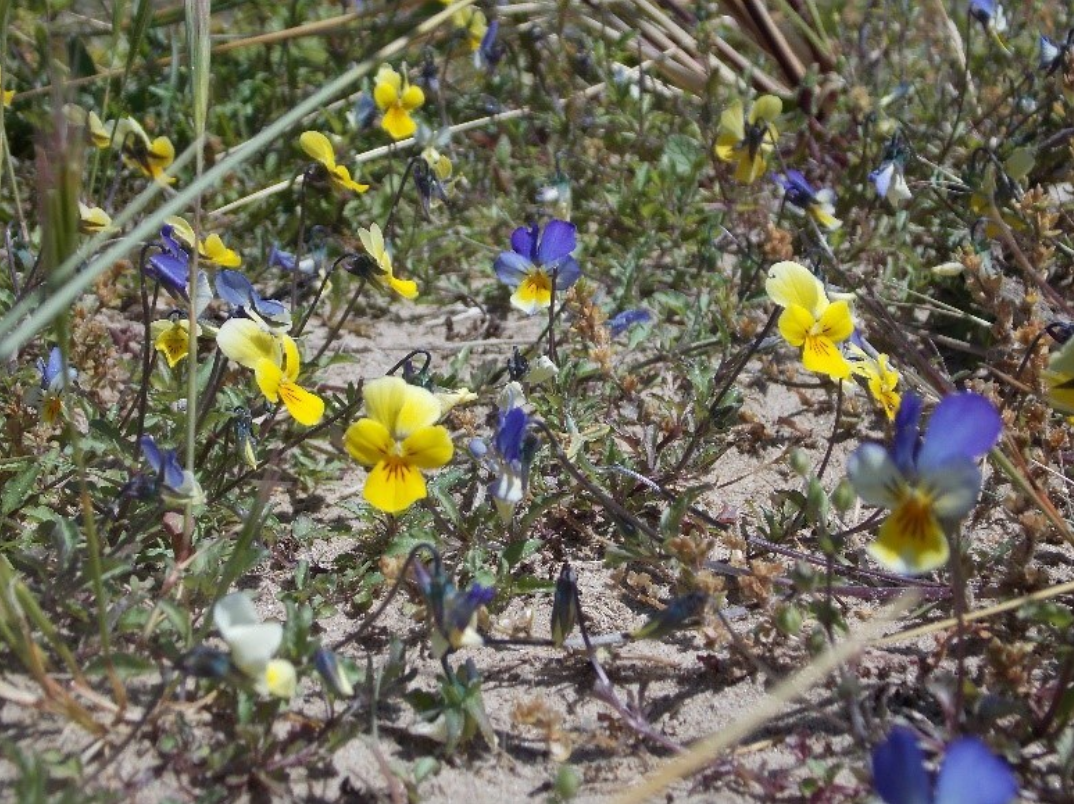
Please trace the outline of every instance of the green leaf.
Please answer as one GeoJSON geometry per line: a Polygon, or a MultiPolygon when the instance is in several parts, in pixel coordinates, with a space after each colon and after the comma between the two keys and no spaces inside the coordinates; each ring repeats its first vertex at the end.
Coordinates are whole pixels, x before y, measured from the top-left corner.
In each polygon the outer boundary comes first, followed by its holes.
{"type": "Polygon", "coordinates": [[[6,516],[13,512],[25,502],[34,484],[44,467],[47,461],[32,460],[16,476],[4,483],[3,491],[0,495],[0,514],[6,516]]]}
{"type": "Polygon", "coordinates": [[[538,551],[543,543],[540,539],[528,539],[527,540],[513,543],[507,546],[504,550],[502,555],[509,567],[514,567],[524,560],[538,551]]]}

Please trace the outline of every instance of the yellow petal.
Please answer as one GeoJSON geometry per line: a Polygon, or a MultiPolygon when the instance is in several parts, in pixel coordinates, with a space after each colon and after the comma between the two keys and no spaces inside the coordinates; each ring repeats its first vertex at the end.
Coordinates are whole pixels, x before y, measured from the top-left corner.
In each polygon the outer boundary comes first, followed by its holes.
{"type": "Polygon", "coordinates": [[[400,140],[411,136],[416,130],[417,126],[406,110],[402,106],[396,105],[387,110],[382,119],[382,128],[395,140],[400,140]]]}
{"type": "Polygon", "coordinates": [[[105,127],[97,113],[89,110],[86,120],[91,140],[95,147],[102,150],[108,148],[111,143],[111,132],[105,127]]]}
{"type": "Polygon", "coordinates": [[[413,280],[402,280],[390,274],[386,274],[385,277],[390,288],[402,297],[406,299],[415,299],[418,295],[418,288],[416,284],[413,280]]]}
{"type": "Polygon", "coordinates": [[[330,179],[334,185],[342,189],[349,190],[358,193],[364,193],[369,189],[369,185],[359,183],[353,180],[348,169],[344,166],[337,166],[328,174],[330,179]]]}
{"type": "Polygon", "coordinates": [[[871,556],[884,567],[893,571],[908,574],[921,574],[941,567],[947,562],[949,555],[948,541],[941,527],[935,518],[929,505],[912,492],[907,498],[885,521],[881,527],[877,539],[868,549],[871,556]]]}
{"type": "Polygon", "coordinates": [[[426,497],[426,488],[424,480],[419,469],[408,465],[399,458],[388,458],[381,461],[370,471],[365,484],[363,495],[366,500],[376,508],[387,513],[396,513],[406,509],[415,502],[426,497]]]}
{"type": "Polygon", "coordinates": [[[233,318],[225,322],[220,328],[217,334],[217,344],[225,356],[248,369],[256,369],[261,360],[267,360],[278,366],[282,361],[281,348],[276,338],[251,319],[233,318]]]}
{"type": "Polygon", "coordinates": [[[99,207],[90,207],[80,202],[78,204],[80,220],[79,221],[79,231],[85,234],[90,234],[102,231],[111,227],[111,218],[104,210],[99,207]]]}
{"type": "Polygon", "coordinates": [[[262,681],[265,691],[274,696],[285,699],[290,699],[295,693],[297,686],[297,673],[291,662],[281,659],[273,659],[266,664],[262,681]]]}
{"type": "Polygon", "coordinates": [[[387,110],[398,103],[401,86],[401,76],[386,65],[381,67],[377,75],[374,90],[374,101],[380,110],[387,110]]]}
{"type": "Polygon", "coordinates": [[[351,425],[347,430],[345,436],[345,446],[349,454],[359,463],[366,466],[374,466],[393,452],[395,443],[385,425],[371,418],[363,418],[351,425]]]}
{"type": "Polygon", "coordinates": [[[407,111],[413,111],[422,106],[425,100],[424,94],[421,88],[415,85],[408,85],[402,93],[400,100],[402,107],[407,111]]]}
{"type": "Polygon", "coordinates": [[[826,306],[827,302],[822,283],[805,267],[793,261],[783,261],[775,264],[770,268],[765,285],[766,292],[775,303],[783,307],[800,306],[815,317],[820,315],[819,307],[826,306]]]}
{"type": "Polygon", "coordinates": [[[783,338],[792,346],[802,346],[811,332],[813,327],[816,322],[808,310],[798,305],[792,305],[784,309],[778,321],[779,331],[783,338]]]}
{"type": "Polygon", "coordinates": [[[453,455],[453,445],[447,430],[442,426],[437,425],[417,430],[404,440],[402,444],[403,456],[409,464],[416,466],[422,469],[433,469],[442,466],[450,461],[453,455]]]}
{"type": "Polygon", "coordinates": [[[821,332],[833,342],[838,343],[849,338],[853,331],[853,322],[848,303],[844,300],[839,300],[827,306],[822,313],[819,319],[819,327],[821,332]]]}
{"type": "Polygon", "coordinates": [[[169,138],[162,136],[153,140],[148,149],[148,158],[151,165],[163,170],[170,166],[174,160],[175,152],[174,147],[169,138]]]}
{"type": "Polygon", "coordinates": [[[283,372],[285,377],[292,381],[296,380],[299,374],[301,362],[300,355],[297,345],[293,339],[288,335],[284,333],[277,336],[282,347],[283,357],[283,372]]]}
{"type": "Polygon", "coordinates": [[[325,135],[316,131],[306,131],[300,136],[299,143],[304,152],[313,159],[322,164],[331,171],[336,165],[333,146],[325,135]]]}
{"type": "Polygon", "coordinates": [[[727,162],[734,162],[737,158],[737,152],[742,139],[731,133],[722,133],[718,135],[714,150],[717,157],[721,160],[727,162]]]}
{"type": "Polygon", "coordinates": [[[281,386],[286,380],[281,369],[276,363],[266,359],[261,359],[254,368],[256,381],[259,388],[269,402],[275,403],[279,402],[281,386]]]}
{"type": "Polygon", "coordinates": [[[726,138],[737,144],[745,139],[745,123],[742,101],[736,100],[726,109],[722,113],[720,118],[719,131],[720,138],[726,138]]]}
{"type": "Polygon", "coordinates": [[[359,238],[368,254],[374,258],[379,264],[386,251],[381,230],[377,223],[372,223],[369,229],[359,228],[358,232],[359,238]]]}
{"type": "Polygon", "coordinates": [[[808,212],[819,225],[831,231],[837,230],[842,227],[842,222],[833,215],[830,211],[819,205],[811,205],[808,212]]]}
{"type": "Polygon", "coordinates": [[[183,218],[179,216],[170,216],[165,219],[165,223],[172,227],[172,236],[179,241],[189,247],[193,247],[195,243],[195,234],[191,225],[183,218]]]}
{"type": "Polygon", "coordinates": [[[740,154],[735,176],[736,181],[742,184],[753,184],[759,177],[763,175],[767,167],[764,155],[759,149],[755,155],[751,156],[748,149],[744,149],[740,154]]]}
{"type": "Polygon", "coordinates": [[[425,389],[410,385],[400,377],[388,376],[369,381],[364,386],[363,393],[368,416],[382,424],[389,432],[395,441],[401,441],[417,430],[435,424],[440,416],[440,406],[434,395],[425,389]]]}
{"type": "Polygon", "coordinates": [[[303,388],[294,382],[285,378],[280,382],[278,387],[279,397],[292,417],[301,424],[307,426],[313,426],[319,423],[323,417],[325,408],[325,403],[319,396],[303,388]]]}
{"type": "Polygon", "coordinates": [[[849,363],[832,340],[822,335],[810,335],[805,340],[803,347],[803,364],[806,369],[817,373],[824,374],[835,379],[844,379],[850,376],[851,368],[849,363]]]}
{"type": "Polygon", "coordinates": [[[199,252],[205,259],[214,264],[227,268],[234,268],[240,266],[242,262],[240,255],[225,245],[219,235],[214,233],[209,235],[203,243],[199,244],[199,252]]]}
{"type": "Polygon", "coordinates": [[[749,120],[750,124],[754,124],[761,121],[773,122],[782,113],[782,102],[779,97],[771,95],[764,95],[759,97],[753,105],[750,111],[749,120]]]}

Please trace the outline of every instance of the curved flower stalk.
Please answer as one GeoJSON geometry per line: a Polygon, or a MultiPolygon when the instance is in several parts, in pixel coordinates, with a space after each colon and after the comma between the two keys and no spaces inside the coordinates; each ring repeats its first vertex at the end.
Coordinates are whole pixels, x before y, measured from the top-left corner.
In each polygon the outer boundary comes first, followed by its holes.
{"type": "Polygon", "coordinates": [[[735,180],[744,184],[751,184],[764,174],[767,167],[767,158],[774,149],[778,138],[778,130],[774,124],[782,111],[782,101],[774,95],[762,95],[754,103],[746,117],[742,101],[737,100],[721,114],[716,144],[714,150],[718,159],[736,165],[735,180]]]}
{"type": "Polygon", "coordinates": [[[236,592],[222,598],[213,606],[213,621],[230,651],[231,663],[254,683],[254,687],[258,692],[289,700],[294,695],[297,685],[297,673],[292,663],[284,659],[273,658],[281,646],[283,637],[283,626],[278,622],[262,622],[249,598],[244,593],[236,592]]]}
{"type": "Polygon", "coordinates": [[[25,399],[28,405],[38,410],[41,420],[50,426],[60,419],[64,410],[62,395],[64,390],[77,379],[77,370],[69,366],[65,373],[63,369],[63,356],[59,346],[53,346],[49,352],[47,363],[39,357],[36,363],[40,378],[38,387],[30,389],[27,393],[25,399]]]}
{"type": "Polygon", "coordinates": [[[372,278],[384,287],[393,291],[407,299],[417,298],[418,290],[416,283],[412,280],[401,280],[394,275],[391,257],[387,250],[379,224],[373,223],[369,229],[360,228],[358,234],[365,250],[375,262],[378,270],[372,278]]]}
{"type": "Polygon", "coordinates": [[[1007,804],[1017,797],[1018,787],[1014,775],[1005,762],[992,754],[984,743],[976,737],[963,737],[948,745],[938,772],[933,780],[925,765],[925,758],[914,733],[906,727],[895,727],[884,742],[875,748],[872,755],[872,769],[876,791],[885,804],[1007,804]]]}
{"type": "Polygon", "coordinates": [[[366,192],[370,185],[360,183],[352,179],[349,169],[336,163],[334,150],[329,140],[324,134],[314,131],[306,131],[300,137],[299,142],[300,146],[307,155],[319,163],[324,168],[333,187],[342,191],[348,190],[360,194],[366,192]]]}
{"type": "Polygon", "coordinates": [[[371,468],[363,489],[363,498],[377,509],[392,514],[400,512],[427,496],[426,485],[421,471],[438,468],[449,462],[453,455],[453,445],[447,430],[435,423],[441,418],[441,404],[432,393],[425,389],[410,385],[400,377],[386,376],[366,383],[363,390],[367,416],[352,424],[346,431],[345,444],[350,455],[361,464],[371,468]]]}
{"type": "Polygon", "coordinates": [[[228,358],[253,371],[259,388],[269,402],[275,403],[282,402],[293,418],[301,424],[308,426],[316,425],[323,417],[325,405],[320,397],[296,384],[300,369],[300,356],[296,342],[286,333],[270,331],[249,318],[231,318],[221,326],[216,338],[219,348],[228,358]]]}
{"type": "Polygon", "coordinates": [[[785,309],[778,320],[779,332],[790,345],[801,348],[803,364],[806,369],[837,379],[845,379],[851,375],[851,366],[841,352],[839,344],[850,337],[854,329],[848,302],[841,300],[830,302],[820,281],[805,267],[795,262],[785,261],[772,265],[765,287],[770,298],[785,309]]]}
{"type": "Polygon", "coordinates": [[[143,455],[155,475],[158,490],[165,501],[177,505],[199,505],[205,503],[205,496],[192,471],[183,469],[174,449],[161,451],[151,436],[142,436],[139,442],[143,455]]]}
{"type": "Polygon", "coordinates": [[[847,346],[847,356],[850,361],[852,373],[864,379],[871,395],[884,412],[889,420],[894,420],[902,398],[896,390],[900,377],[899,373],[891,367],[889,355],[879,353],[855,331],[847,346]]]}
{"type": "Polygon", "coordinates": [[[576,227],[568,222],[555,219],[549,222],[542,233],[537,225],[516,228],[511,236],[511,251],[503,251],[496,259],[493,267],[500,281],[515,289],[510,301],[514,307],[530,315],[551,305],[554,274],[556,291],[569,289],[581,276],[580,266],[571,255],[576,246],[576,227]]]}
{"type": "Polygon", "coordinates": [[[842,222],[834,216],[834,193],[829,189],[815,190],[801,172],[793,169],[775,177],[775,181],[783,188],[786,201],[795,207],[803,211],[820,226],[830,231],[838,230],[842,226],[842,222]]]}
{"type": "Polygon", "coordinates": [[[405,74],[401,74],[387,64],[382,64],[376,75],[374,86],[374,99],[377,106],[383,113],[381,127],[396,141],[412,136],[418,126],[410,115],[424,104],[425,97],[420,87],[409,84],[405,74]]]}
{"type": "Polygon", "coordinates": [[[975,505],[983,482],[975,461],[989,451],[998,440],[1002,426],[1001,418],[989,401],[973,392],[946,396],[935,409],[923,438],[919,438],[919,420],[922,409],[922,399],[911,394],[904,398],[895,419],[895,432],[891,447],[869,442],[859,447],[848,460],[847,475],[857,494],[867,503],[892,510],[868,551],[876,561],[889,570],[906,574],[920,574],[942,567],[949,559],[948,535],[975,505]]]}
{"type": "Polygon", "coordinates": [[[237,252],[227,247],[219,236],[214,233],[208,235],[204,240],[198,241],[195,235],[193,228],[184,218],[177,216],[172,216],[166,219],[166,224],[172,227],[172,236],[191,249],[196,248],[201,259],[214,265],[225,268],[234,268],[242,265],[242,258],[237,252]]]}

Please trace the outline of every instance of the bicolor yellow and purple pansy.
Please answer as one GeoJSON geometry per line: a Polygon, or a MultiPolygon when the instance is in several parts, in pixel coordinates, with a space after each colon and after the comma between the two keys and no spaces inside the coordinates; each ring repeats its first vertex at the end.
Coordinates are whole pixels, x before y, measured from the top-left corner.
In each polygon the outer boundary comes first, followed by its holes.
{"type": "Polygon", "coordinates": [[[785,200],[790,204],[806,213],[820,226],[830,231],[838,230],[843,223],[834,216],[834,194],[830,189],[815,190],[801,172],[792,169],[774,177],[777,184],[783,188],[785,200]]]}
{"type": "Polygon", "coordinates": [[[910,393],[903,399],[895,420],[895,434],[890,448],[876,443],[863,444],[851,455],[847,468],[848,477],[859,497],[867,503],[891,510],[868,552],[878,563],[890,570],[906,574],[920,574],[942,567],[949,558],[948,532],[974,507],[981,489],[981,475],[975,461],[989,451],[998,440],[1002,427],[1001,418],[991,403],[979,394],[963,393],[946,396],[935,409],[923,438],[919,437],[919,422],[923,401],[910,393]]]}
{"type": "Polygon", "coordinates": [[[581,277],[580,266],[571,255],[576,246],[576,226],[563,220],[552,220],[546,226],[542,235],[537,225],[516,228],[511,237],[511,251],[503,251],[494,262],[494,269],[500,281],[515,289],[510,301],[514,307],[530,315],[551,305],[553,280],[557,291],[568,289],[581,277]]]}

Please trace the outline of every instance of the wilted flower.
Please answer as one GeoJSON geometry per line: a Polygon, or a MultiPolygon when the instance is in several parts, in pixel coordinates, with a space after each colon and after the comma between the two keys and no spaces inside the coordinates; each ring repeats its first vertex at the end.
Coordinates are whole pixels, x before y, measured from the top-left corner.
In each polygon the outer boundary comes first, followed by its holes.
{"type": "Polygon", "coordinates": [[[490,450],[481,442],[471,445],[471,451],[484,462],[495,478],[488,488],[502,520],[509,522],[518,503],[524,499],[527,490],[529,470],[537,445],[536,437],[528,432],[529,418],[521,407],[513,406],[500,411],[498,426],[490,450]]]}
{"type": "Polygon", "coordinates": [[[25,398],[28,405],[35,408],[39,411],[42,421],[49,425],[54,424],[60,417],[63,411],[62,392],[77,379],[77,371],[69,365],[65,373],[63,366],[63,355],[59,346],[53,346],[49,352],[48,362],[38,358],[36,364],[40,376],[39,387],[30,389],[25,398]]]}
{"type": "Polygon", "coordinates": [[[388,376],[367,382],[363,389],[367,416],[352,424],[346,431],[345,445],[352,457],[361,464],[371,468],[362,495],[374,507],[387,513],[398,513],[427,495],[422,471],[437,468],[449,462],[453,454],[453,446],[447,430],[436,424],[441,415],[441,406],[434,395],[426,389],[410,385],[400,377],[388,376]]]}
{"type": "Polygon", "coordinates": [[[934,780],[926,768],[924,755],[913,731],[904,727],[895,727],[886,740],[875,748],[872,755],[872,769],[875,789],[885,804],[1006,804],[1016,797],[1018,790],[1016,779],[1007,764],[990,752],[984,743],[975,737],[964,737],[948,744],[938,773],[934,780]]]}
{"type": "Polygon", "coordinates": [[[690,592],[671,601],[665,609],[651,616],[649,620],[631,634],[631,639],[660,639],[677,630],[696,626],[708,603],[709,597],[705,592],[690,592]]]}
{"type": "Polygon", "coordinates": [[[324,134],[314,131],[306,131],[300,137],[299,143],[304,152],[319,163],[324,169],[332,186],[340,190],[348,190],[358,193],[364,193],[369,189],[369,185],[359,183],[352,179],[350,172],[345,166],[336,164],[333,146],[324,134]]]}
{"type": "Polygon", "coordinates": [[[269,694],[286,700],[294,695],[297,684],[297,675],[294,666],[287,660],[273,658],[281,646],[283,637],[283,626],[278,622],[262,622],[249,598],[239,591],[221,598],[213,607],[213,621],[230,650],[231,663],[252,681],[256,690],[262,694],[269,694]]]}
{"type": "Polygon", "coordinates": [[[766,171],[768,155],[773,151],[778,138],[778,132],[774,123],[782,111],[782,101],[774,95],[764,95],[759,97],[751,107],[748,117],[744,114],[743,103],[739,100],[734,101],[731,106],[722,113],[715,148],[715,155],[723,161],[736,164],[735,181],[746,184],[752,183],[766,171]]]}
{"type": "Polygon", "coordinates": [[[324,682],[326,688],[338,697],[353,697],[354,689],[351,679],[350,674],[339,656],[326,648],[320,647],[315,652],[313,658],[314,666],[324,682]]]}
{"type": "Polygon", "coordinates": [[[879,197],[886,199],[896,208],[900,206],[912,197],[904,175],[904,163],[898,159],[893,159],[882,162],[879,168],[869,174],[869,178],[873,183],[879,197]]]}
{"type": "Polygon", "coordinates": [[[868,551],[876,561],[892,571],[918,575],[945,565],[949,556],[948,534],[976,503],[982,480],[975,460],[989,451],[998,440],[1003,423],[991,402],[973,392],[946,396],[934,411],[923,439],[919,438],[919,420],[922,408],[921,398],[911,394],[903,399],[895,419],[895,434],[890,448],[873,442],[862,445],[850,456],[846,472],[856,492],[866,503],[892,509],[868,551]]]}
{"type": "Polygon", "coordinates": [[[569,564],[564,564],[556,581],[551,618],[551,635],[553,644],[557,647],[561,647],[572,631],[577,621],[577,577],[575,572],[569,564]]]}
{"type": "Polygon", "coordinates": [[[375,79],[374,98],[376,104],[384,113],[381,123],[382,128],[396,141],[412,136],[418,127],[409,113],[421,107],[425,100],[423,92],[420,87],[409,84],[405,75],[399,73],[387,64],[383,64],[379,69],[375,79]]]}
{"type": "Polygon", "coordinates": [[[576,245],[576,226],[565,221],[554,219],[548,223],[542,235],[537,225],[516,228],[511,237],[511,251],[502,251],[493,266],[499,280],[516,289],[511,298],[512,305],[530,315],[551,305],[553,276],[556,290],[566,290],[576,282],[581,274],[579,265],[571,255],[576,245]]]}
{"type": "Polygon", "coordinates": [[[238,406],[233,409],[234,416],[233,424],[236,440],[236,448],[246,465],[252,469],[256,469],[258,464],[255,449],[256,442],[252,432],[252,421],[250,413],[245,407],[238,406]]]}
{"type": "Polygon", "coordinates": [[[833,231],[841,228],[842,222],[834,216],[834,193],[828,189],[816,191],[799,171],[791,169],[785,174],[776,176],[775,180],[784,190],[787,202],[808,214],[820,226],[833,231]]]}
{"type": "Polygon", "coordinates": [[[199,505],[205,502],[205,496],[192,471],[183,469],[179,461],[176,451],[172,449],[161,451],[152,437],[144,434],[139,441],[142,453],[153,472],[163,498],[169,503],[199,505]]]}
{"type": "Polygon", "coordinates": [[[854,328],[848,303],[842,300],[829,302],[822,283],[805,267],[795,262],[785,261],[772,265],[765,287],[770,299],[784,308],[778,323],[780,333],[790,345],[801,348],[804,367],[808,370],[823,374],[835,379],[845,379],[851,374],[851,367],[837,345],[851,336],[854,328]]]}
{"type": "Polygon", "coordinates": [[[1071,29],[1064,41],[1058,42],[1043,34],[1039,35],[1038,69],[1049,75],[1055,74],[1064,63],[1066,57],[1074,42],[1074,29],[1071,29]]]}
{"type": "Polygon", "coordinates": [[[478,66],[483,65],[489,73],[493,72],[504,55],[504,46],[498,41],[499,21],[494,19],[488,26],[474,57],[478,66]]]}
{"type": "Polygon", "coordinates": [[[647,310],[641,309],[632,309],[623,311],[609,319],[606,324],[613,338],[625,332],[632,327],[636,325],[650,322],[653,316],[647,310]]]}
{"type": "Polygon", "coordinates": [[[246,368],[253,370],[259,388],[269,402],[275,403],[282,402],[293,418],[301,424],[312,427],[323,418],[325,406],[321,398],[298,385],[297,381],[300,371],[300,357],[297,344],[287,333],[267,329],[250,318],[231,318],[222,325],[217,335],[217,344],[224,355],[246,368]]]}

